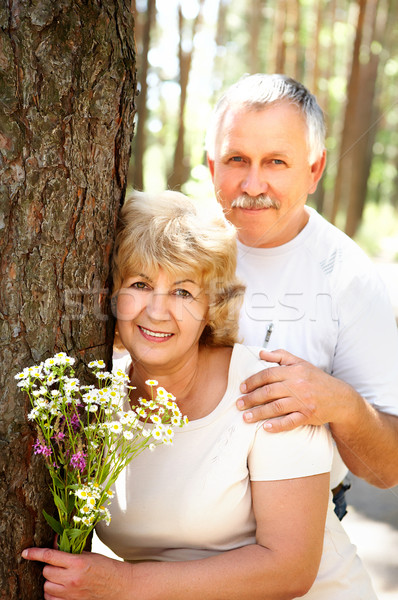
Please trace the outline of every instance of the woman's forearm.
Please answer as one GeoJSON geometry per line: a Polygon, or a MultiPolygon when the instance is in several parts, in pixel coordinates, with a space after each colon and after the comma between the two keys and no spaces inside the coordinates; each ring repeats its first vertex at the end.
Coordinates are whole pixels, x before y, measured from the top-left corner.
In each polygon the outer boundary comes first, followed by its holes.
{"type": "Polygon", "coordinates": [[[146,562],[132,565],[129,586],[124,600],[245,600],[283,600],[292,599],[302,595],[310,588],[315,578],[319,565],[319,561],[305,560],[297,550],[291,554],[273,551],[258,545],[251,545],[200,560],[156,563],[146,562]]]}

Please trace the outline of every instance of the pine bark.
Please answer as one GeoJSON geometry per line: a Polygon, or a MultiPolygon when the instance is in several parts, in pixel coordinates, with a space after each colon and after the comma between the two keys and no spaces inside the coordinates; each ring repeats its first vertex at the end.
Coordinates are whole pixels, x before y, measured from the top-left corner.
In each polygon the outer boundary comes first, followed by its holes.
{"type": "Polygon", "coordinates": [[[52,545],[52,534],[42,518],[42,509],[50,510],[51,500],[45,468],[31,450],[34,433],[27,419],[28,401],[16,386],[14,375],[25,366],[39,362],[57,351],[65,351],[86,363],[94,358],[110,359],[113,325],[109,310],[109,268],[118,210],[124,194],[133,128],[135,84],[135,52],[133,42],[133,21],[128,0],[10,0],[0,5],[0,235],[0,515],[0,599],[5,600],[34,600],[43,598],[42,565],[26,562],[19,557],[24,547],[52,545]]]}

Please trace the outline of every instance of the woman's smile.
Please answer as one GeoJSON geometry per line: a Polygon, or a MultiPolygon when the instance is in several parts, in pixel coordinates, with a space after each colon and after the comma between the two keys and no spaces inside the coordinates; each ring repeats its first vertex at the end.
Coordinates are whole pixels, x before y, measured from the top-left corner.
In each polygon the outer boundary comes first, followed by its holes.
{"type": "Polygon", "coordinates": [[[167,333],[158,331],[154,331],[143,327],[144,326],[137,325],[137,326],[144,338],[150,341],[157,343],[166,341],[171,338],[174,334],[172,333],[167,333]]]}

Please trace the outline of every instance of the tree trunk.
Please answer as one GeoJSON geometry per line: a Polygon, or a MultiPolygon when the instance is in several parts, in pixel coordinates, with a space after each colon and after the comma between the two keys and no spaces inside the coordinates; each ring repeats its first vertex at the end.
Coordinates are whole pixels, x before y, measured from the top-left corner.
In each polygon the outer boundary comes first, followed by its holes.
{"type": "Polygon", "coordinates": [[[372,150],[379,122],[378,110],[375,104],[375,97],[377,77],[379,62],[379,54],[372,53],[371,46],[374,41],[380,42],[385,32],[387,21],[387,12],[386,2],[373,0],[368,5],[366,15],[366,22],[368,37],[366,45],[369,50],[368,61],[361,65],[359,82],[361,90],[366,90],[366,94],[363,94],[357,105],[357,126],[358,132],[362,132],[355,146],[355,151],[352,156],[352,177],[349,192],[345,231],[352,238],[355,234],[361,221],[366,199],[367,185],[372,159],[372,150]]]}
{"type": "Polygon", "coordinates": [[[348,85],[346,107],[339,156],[338,168],[335,183],[334,197],[331,218],[331,222],[335,223],[338,211],[341,205],[346,207],[348,202],[346,191],[350,185],[351,175],[351,165],[350,160],[353,147],[357,140],[358,136],[356,116],[357,104],[358,98],[362,98],[364,92],[359,89],[360,57],[360,50],[362,42],[366,7],[366,0],[358,0],[359,7],[357,27],[352,60],[351,73],[348,85]]]}
{"type": "Polygon", "coordinates": [[[36,363],[61,350],[75,356],[86,364],[95,357],[110,360],[114,321],[108,316],[109,296],[109,268],[118,210],[124,194],[133,126],[135,84],[133,30],[129,0],[10,0],[0,5],[0,212],[1,327],[0,346],[0,533],[2,541],[0,553],[0,599],[5,600],[35,600],[43,598],[42,565],[22,560],[19,555],[25,546],[52,546],[52,534],[42,518],[42,508],[50,509],[52,497],[48,488],[46,470],[42,462],[32,455],[33,431],[26,419],[28,401],[16,386],[14,375],[24,367],[36,363]]]}
{"type": "Polygon", "coordinates": [[[224,68],[225,56],[222,51],[226,44],[227,37],[226,33],[227,29],[227,24],[228,0],[219,0],[217,19],[217,26],[215,36],[216,51],[213,66],[213,70],[212,85],[213,83],[212,96],[210,102],[211,106],[215,105],[219,97],[221,88],[225,73],[224,68]]]}
{"type": "Polygon", "coordinates": [[[323,18],[323,4],[322,0],[318,0],[316,11],[316,23],[315,30],[313,35],[312,56],[308,57],[308,61],[312,63],[311,65],[312,69],[312,83],[310,87],[312,93],[318,96],[319,89],[320,67],[320,38],[323,18]]]}
{"type": "Polygon", "coordinates": [[[262,13],[262,0],[251,0],[248,17],[249,21],[249,72],[253,74],[261,72],[261,63],[259,45],[260,35],[263,18],[262,13]]]}
{"type": "Polygon", "coordinates": [[[290,66],[292,75],[296,80],[301,81],[303,74],[303,49],[300,40],[301,18],[301,8],[299,0],[292,0],[289,5],[289,11],[288,15],[290,18],[293,35],[293,40],[291,48],[291,60],[287,61],[290,66]]]}
{"type": "Polygon", "coordinates": [[[281,0],[276,4],[275,11],[274,37],[273,41],[275,49],[275,73],[284,73],[285,71],[286,51],[285,32],[287,16],[287,5],[286,0],[281,0]]]}
{"type": "Polygon", "coordinates": [[[133,187],[138,190],[144,190],[144,185],[143,160],[146,147],[146,132],[147,110],[147,94],[148,88],[147,79],[149,62],[148,59],[148,54],[150,46],[151,34],[151,30],[156,14],[156,0],[148,0],[147,7],[146,17],[143,29],[142,41],[141,60],[139,71],[140,92],[137,99],[137,114],[138,120],[134,140],[134,150],[133,187]]]}
{"type": "Polygon", "coordinates": [[[180,74],[180,102],[178,122],[177,140],[175,148],[172,168],[168,178],[168,185],[171,190],[180,190],[182,185],[188,180],[190,171],[189,158],[185,152],[185,110],[188,84],[194,49],[194,39],[201,20],[204,0],[199,0],[198,14],[193,21],[190,32],[190,38],[188,42],[190,46],[190,50],[186,52],[183,48],[184,43],[183,34],[186,24],[182,12],[181,3],[178,8],[179,36],[179,46],[178,50],[180,74]]]}
{"type": "MultiPolygon", "coordinates": [[[[333,32],[336,19],[336,8],[337,10],[336,0],[332,0],[324,4],[321,19],[323,23],[329,23],[330,31],[329,36],[329,45],[326,46],[321,53],[323,67],[320,76],[325,82],[329,82],[333,75],[335,67],[335,45],[333,32]]],[[[331,96],[329,87],[325,86],[320,89],[318,84],[317,95],[318,101],[324,113],[327,137],[335,137],[334,133],[337,119],[331,118],[331,96]]],[[[312,198],[318,212],[322,214],[326,212],[330,213],[330,207],[328,203],[329,195],[326,194],[325,185],[325,177],[322,177],[312,198]]],[[[334,160],[333,151],[328,156],[328,172],[333,169],[334,160]]]]}

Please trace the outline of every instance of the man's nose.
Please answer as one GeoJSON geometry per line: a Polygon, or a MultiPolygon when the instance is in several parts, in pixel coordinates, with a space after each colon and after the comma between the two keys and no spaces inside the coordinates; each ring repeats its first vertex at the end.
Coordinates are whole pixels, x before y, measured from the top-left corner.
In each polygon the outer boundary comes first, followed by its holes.
{"type": "Polygon", "coordinates": [[[254,197],[263,194],[267,193],[268,188],[268,184],[264,175],[259,167],[255,166],[251,166],[242,182],[241,187],[242,191],[250,196],[254,197]]]}

